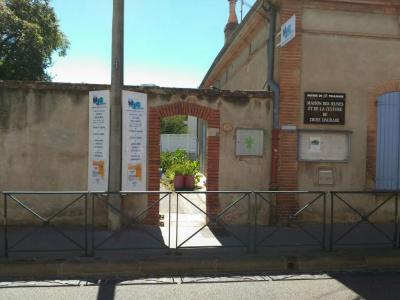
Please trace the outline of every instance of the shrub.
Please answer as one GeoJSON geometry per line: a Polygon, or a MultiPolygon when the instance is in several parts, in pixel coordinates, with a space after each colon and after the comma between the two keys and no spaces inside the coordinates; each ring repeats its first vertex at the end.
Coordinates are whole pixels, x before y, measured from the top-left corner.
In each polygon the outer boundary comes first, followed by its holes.
{"type": "Polygon", "coordinates": [[[180,175],[184,176],[188,175],[185,173],[187,172],[186,167],[186,163],[182,163],[180,164],[176,164],[171,167],[172,170],[175,176],[180,175]]]}
{"type": "Polygon", "coordinates": [[[184,170],[185,174],[183,175],[189,175],[187,176],[193,175],[197,175],[195,174],[199,173],[200,169],[199,161],[197,161],[187,160],[184,164],[184,170]]]}
{"type": "Polygon", "coordinates": [[[167,170],[171,168],[171,166],[175,165],[176,164],[181,164],[185,163],[185,161],[189,160],[187,152],[181,149],[179,149],[174,152],[162,152],[160,158],[160,166],[163,172],[167,172],[167,170]]]}

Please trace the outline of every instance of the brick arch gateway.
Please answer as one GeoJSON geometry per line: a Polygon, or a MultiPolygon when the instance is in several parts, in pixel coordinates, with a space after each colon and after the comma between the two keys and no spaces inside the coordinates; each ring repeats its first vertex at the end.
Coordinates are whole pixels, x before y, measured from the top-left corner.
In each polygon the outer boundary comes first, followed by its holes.
{"type": "MultiPolygon", "coordinates": [[[[178,115],[190,115],[201,119],[207,122],[208,128],[208,132],[218,132],[220,127],[220,111],[206,106],[185,102],[177,102],[179,103],[166,104],[158,106],[149,107],[148,144],[148,191],[158,191],[160,188],[160,175],[159,171],[160,163],[160,123],[162,118],[178,115]]],[[[220,139],[218,134],[207,134],[206,167],[206,174],[207,182],[206,186],[208,191],[217,191],[219,187],[219,157],[220,139]]],[[[207,214],[217,214],[219,211],[218,197],[214,197],[211,195],[207,195],[206,204],[206,210],[207,214]]],[[[159,205],[152,206],[159,197],[149,196],[149,204],[151,208],[148,214],[149,221],[158,222],[159,210],[159,205]]]]}

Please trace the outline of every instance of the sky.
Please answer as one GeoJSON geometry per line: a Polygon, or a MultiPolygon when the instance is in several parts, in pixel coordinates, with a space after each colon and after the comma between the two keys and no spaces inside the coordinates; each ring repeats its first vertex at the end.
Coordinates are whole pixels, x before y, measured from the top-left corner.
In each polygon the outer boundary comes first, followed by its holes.
{"type": "MultiPolygon", "coordinates": [[[[195,88],[199,86],[202,80],[224,43],[224,28],[227,22],[229,10],[229,4],[227,0],[125,0],[124,54],[124,84],[129,85],[152,84],[167,87],[180,87],[195,88]]],[[[111,39],[112,17],[112,0],[51,0],[52,4],[59,20],[60,28],[71,42],[66,57],[53,56],[53,65],[49,70],[54,82],[94,83],[109,84],[111,76],[111,39]]],[[[256,0],[244,0],[243,17],[249,10],[256,0]]],[[[241,9],[240,0],[237,4],[237,14],[240,22],[241,9]]]]}

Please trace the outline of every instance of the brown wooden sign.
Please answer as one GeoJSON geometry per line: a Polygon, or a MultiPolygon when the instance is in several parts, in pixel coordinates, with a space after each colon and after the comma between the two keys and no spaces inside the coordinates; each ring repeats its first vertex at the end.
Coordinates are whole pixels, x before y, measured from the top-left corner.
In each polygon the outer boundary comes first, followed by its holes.
{"type": "Polygon", "coordinates": [[[342,93],[331,93],[309,92],[305,92],[304,119],[304,124],[318,124],[345,125],[345,101],[346,95],[342,93]]]}

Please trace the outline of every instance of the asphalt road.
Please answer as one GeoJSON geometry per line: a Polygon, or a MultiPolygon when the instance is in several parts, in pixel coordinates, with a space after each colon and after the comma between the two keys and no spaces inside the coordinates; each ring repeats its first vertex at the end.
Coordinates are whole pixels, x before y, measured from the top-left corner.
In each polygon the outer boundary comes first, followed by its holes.
{"type": "Polygon", "coordinates": [[[114,280],[66,281],[55,280],[38,282],[0,282],[0,299],[88,299],[208,299],[326,299],[400,299],[400,272],[369,272],[364,273],[311,274],[295,275],[277,275],[265,274],[228,276],[222,277],[191,277],[153,278],[119,281],[114,280]]]}

